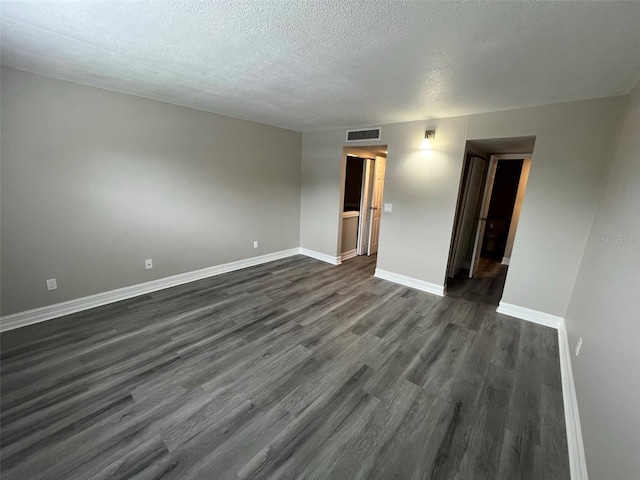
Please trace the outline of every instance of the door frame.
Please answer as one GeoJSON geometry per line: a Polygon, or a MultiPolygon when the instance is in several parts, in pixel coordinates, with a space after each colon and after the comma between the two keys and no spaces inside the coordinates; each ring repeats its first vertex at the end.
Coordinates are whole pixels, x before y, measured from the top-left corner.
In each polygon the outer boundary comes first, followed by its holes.
{"type": "Polygon", "coordinates": [[[460,177],[454,222],[447,265],[445,283],[447,278],[453,277],[457,272],[454,271],[461,240],[462,230],[462,225],[465,207],[465,195],[471,171],[471,158],[476,157],[483,159],[489,165],[489,159],[487,154],[481,153],[472,149],[468,148],[465,151],[463,164],[460,177]]]}
{"type": "Polygon", "coordinates": [[[363,160],[364,164],[361,188],[361,194],[360,213],[358,229],[357,255],[364,255],[367,251],[369,228],[371,216],[370,208],[372,193],[371,173],[373,169],[372,166],[375,162],[373,159],[365,158],[363,160]]]}
{"type": "Polygon", "coordinates": [[[486,224],[486,216],[488,212],[490,201],[493,191],[494,182],[498,161],[503,160],[523,160],[528,158],[532,158],[533,153],[529,153],[509,154],[499,154],[491,155],[489,165],[489,172],[487,176],[483,194],[483,198],[478,218],[477,217],[475,236],[474,249],[472,254],[471,263],[469,270],[469,278],[473,278],[477,270],[479,263],[480,255],[484,238],[484,232],[486,224]]]}
{"type": "MultiPolygon", "coordinates": [[[[387,148],[388,144],[384,143],[374,144],[365,145],[343,145],[342,150],[342,165],[340,181],[340,189],[338,219],[338,224],[336,244],[336,260],[337,264],[341,264],[343,217],[347,159],[350,156],[356,156],[362,159],[364,163],[363,176],[367,163],[373,163],[376,156],[380,156],[388,160],[387,148]],[[385,153],[375,153],[383,149],[385,153]]],[[[363,222],[363,199],[361,195],[361,207],[358,224],[358,237],[356,245],[357,255],[362,255],[367,253],[367,245],[361,248],[361,242],[363,237],[367,238],[368,224],[371,216],[367,206],[365,218],[363,222]]],[[[363,177],[363,183],[362,188],[366,188],[363,177]]],[[[369,176],[372,176],[372,168],[369,176]]]]}
{"type": "Polygon", "coordinates": [[[462,268],[470,268],[470,262],[465,259],[468,251],[471,239],[475,239],[475,223],[482,205],[482,199],[489,163],[487,159],[472,154],[468,160],[466,179],[463,192],[459,227],[453,253],[452,259],[450,276],[455,276],[462,268]],[[476,193],[472,193],[472,182],[475,177],[476,183],[473,185],[476,193]]]}
{"type": "Polygon", "coordinates": [[[378,251],[380,227],[382,218],[383,204],[383,199],[386,175],[386,157],[376,155],[373,166],[373,172],[371,184],[371,195],[369,211],[369,226],[367,248],[367,255],[370,256],[378,251]],[[383,168],[383,175],[381,184],[378,183],[378,171],[381,164],[383,168]],[[377,213],[378,219],[376,226],[376,230],[374,233],[374,219],[377,213]],[[376,243],[372,244],[371,240],[374,235],[375,232],[376,243]],[[375,251],[372,252],[372,246],[375,246],[375,251]],[[379,204],[377,204],[379,199],[379,204]]]}

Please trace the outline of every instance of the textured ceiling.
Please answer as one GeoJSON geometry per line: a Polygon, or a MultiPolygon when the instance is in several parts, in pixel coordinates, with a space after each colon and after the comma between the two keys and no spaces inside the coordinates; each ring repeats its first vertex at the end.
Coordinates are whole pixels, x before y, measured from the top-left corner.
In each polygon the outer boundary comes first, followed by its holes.
{"type": "Polygon", "coordinates": [[[2,1],[1,8],[2,64],[41,74],[302,131],[378,124],[491,111],[628,93],[640,76],[640,2],[501,2],[489,3],[361,1],[331,0],[313,1],[289,0],[196,2],[183,0],[172,2],[22,2],[2,1]]]}

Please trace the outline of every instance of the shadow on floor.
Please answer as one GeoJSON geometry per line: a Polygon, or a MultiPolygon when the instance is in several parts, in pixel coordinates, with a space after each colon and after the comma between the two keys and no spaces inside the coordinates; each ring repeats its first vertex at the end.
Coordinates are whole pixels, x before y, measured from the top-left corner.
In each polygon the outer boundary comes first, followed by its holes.
{"type": "Polygon", "coordinates": [[[375,272],[377,261],[377,253],[370,256],[364,255],[357,256],[344,261],[343,261],[342,265],[351,269],[354,269],[366,274],[373,276],[375,272]]]}
{"type": "Polygon", "coordinates": [[[489,305],[498,306],[502,295],[506,278],[507,266],[487,257],[481,257],[477,274],[473,279],[468,278],[469,271],[465,269],[460,271],[454,278],[447,278],[446,295],[456,298],[460,298],[489,305]]]}

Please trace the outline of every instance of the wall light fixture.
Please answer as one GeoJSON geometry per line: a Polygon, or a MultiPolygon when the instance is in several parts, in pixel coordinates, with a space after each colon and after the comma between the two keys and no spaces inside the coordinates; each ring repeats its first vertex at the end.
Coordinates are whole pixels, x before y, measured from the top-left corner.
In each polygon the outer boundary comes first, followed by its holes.
{"type": "Polygon", "coordinates": [[[432,148],[431,141],[434,140],[435,136],[435,130],[427,130],[426,129],[424,138],[420,146],[420,149],[423,150],[431,149],[432,148]]]}

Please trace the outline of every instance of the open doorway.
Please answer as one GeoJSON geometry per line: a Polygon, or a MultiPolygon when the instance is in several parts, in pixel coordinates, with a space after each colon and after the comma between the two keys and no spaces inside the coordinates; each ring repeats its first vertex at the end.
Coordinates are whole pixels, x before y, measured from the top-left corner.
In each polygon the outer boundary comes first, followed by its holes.
{"type": "Polygon", "coordinates": [[[497,306],[502,296],[525,191],[536,137],[519,137],[516,138],[467,141],[464,166],[462,171],[458,201],[447,270],[446,287],[447,295],[463,298],[497,306]]]}
{"type": "Polygon", "coordinates": [[[343,153],[345,159],[344,180],[342,192],[343,204],[341,220],[339,231],[339,247],[340,257],[343,262],[355,257],[362,257],[359,261],[374,273],[377,258],[386,166],[386,144],[377,146],[345,147],[343,153]]]}

